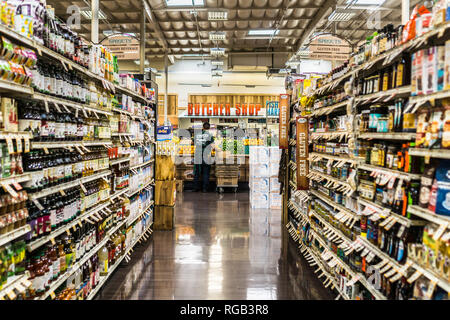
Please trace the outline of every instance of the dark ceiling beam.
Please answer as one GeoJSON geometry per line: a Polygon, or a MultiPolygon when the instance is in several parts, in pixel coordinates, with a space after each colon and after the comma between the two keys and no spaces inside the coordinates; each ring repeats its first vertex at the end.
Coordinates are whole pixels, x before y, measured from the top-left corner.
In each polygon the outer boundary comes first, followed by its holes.
{"type": "Polygon", "coordinates": [[[154,30],[163,48],[167,51],[168,51],[168,44],[165,38],[164,39],[164,34],[162,33],[158,22],[155,17],[151,7],[148,1],[149,0],[141,0],[143,5],[143,8],[142,8],[145,12],[148,18],[151,23],[154,30]]]}
{"type": "Polygon", "coordinates": [[[321,9],[319,9],[316,13],[314,17],[308,24],[307,28],[303,31],[301,36],[299,40],[297,42],[297,47],[295,48],[295,52],[297,52],[309,38],[310,36],[313,32],[318,24],[322,19],[326,17],[327,13],[336,5],[337,1],[335,0],[327,0],[322,4],[321,9]]]}

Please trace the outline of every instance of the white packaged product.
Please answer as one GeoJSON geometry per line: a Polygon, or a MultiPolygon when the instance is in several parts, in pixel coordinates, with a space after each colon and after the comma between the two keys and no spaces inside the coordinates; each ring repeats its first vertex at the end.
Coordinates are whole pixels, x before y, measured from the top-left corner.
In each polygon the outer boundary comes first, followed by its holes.
{"type": "Polygon", "coordinates": [[[270,162],[273,163],[277,163],[279,164],[281,157],[281,149],[278,148],[280,147],[270,147],[270,162]]]}
{"type": "Polygon", "coordinates": [[[254,208],[268,208],[269,206],[269,194],[267,193],[255,192],[251,192],[250,195],[250,199],[251,207],[254,208]]]}
{"type": "Polygon", "coordinates": [[[270,179],[268,178],[253,178],[250,187],[251,191],[256,192],[263,192],[268,193],[270,190],[270,179]]]}
{"type": "Polygon", "coordinates": [[[270,177],[270,170],[269,165],[267,162],[266,164],[250,165],[250,176],[255,177],[270,177]]]}
{"type": "Polygon", "coordinates": [[[282,195],[281,195],[277,193],[270,193],[270,208],[273,209],[281,209],[282,199],[282,195]]]}
{"type": "Polygon", "coordinates": [[[278,178],[271,178],[270,181],[270,192],[274,192],[279,193],[280,191],[281,186],[278,180],[278,178]]]}
{"type": "Polygon", "coordinates": [[[270,176],[273,177],[278,177],[279,171],[279,162],[271,162],[270,165],[270,170],[269,168],[270,174],[270,176]]]}
{"type": "Polygon", "coordinates": [[[249,162],[251,164],[259,164],[268,163],[270,158],[269,148],[261,146],[251,146],[249,149],[249,153],[250,157],[249,162]]]}

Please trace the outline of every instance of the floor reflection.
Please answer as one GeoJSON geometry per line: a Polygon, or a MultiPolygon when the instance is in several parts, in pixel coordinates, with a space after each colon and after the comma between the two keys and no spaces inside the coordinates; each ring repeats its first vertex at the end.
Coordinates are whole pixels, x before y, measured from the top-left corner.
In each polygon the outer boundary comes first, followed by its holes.
{"type": "Polygon", "coordinates": [[[281,224],[281,211],[249,208],[248,193],[218,195],[213,193],[185,193],[177,199],[175,231],[154,232],[152,241],[137,248],[133,254],[130,264],[119,268],[96,299],[131,299],[135,300],[156,299],[250,299],[258,300],[277,299],[329,299],[333,298],[317,279],[313,272],[299,255],[295,244],[289,240],[281,224]]]}

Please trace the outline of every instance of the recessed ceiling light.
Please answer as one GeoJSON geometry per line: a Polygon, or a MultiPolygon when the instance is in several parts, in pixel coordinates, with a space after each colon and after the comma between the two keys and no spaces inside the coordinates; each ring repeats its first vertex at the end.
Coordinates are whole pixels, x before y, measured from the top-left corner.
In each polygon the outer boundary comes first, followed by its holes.
{"type": "Polygon", "coordinates": [[[209,11],[208,14],[208,20],[211,21],[216,21],[227,20],[228,18],[228,12],[226,11],[209,11]]]}
{"type": "Polygon", "coordinates": [[[384,3],[386,1],[384,0],[347,0],[347,4],[354,5],[380,5],[384,3]]]}
{"type": "Polygon", "coordinates": [[[226,39],[226,35],[225,32],[219,31],[215,32],[210,32],[209,35],[209,39],[213,41],[222,41],[226,39]]]}
{"type": "Polygon", "coordinates": [[[204,0],[166,0],[166,4],[168,7],[173,6],[192,6],[194,3],[194,6],[204,6],[204,0]]]}
{"type": "Polygon", "coordinates": [[[279,32],[279,30],[271,29],[257,29],[255,30],[249,30],[248,35],[261,36],[274,36],[278,34],[279,32]]]}
{"type": "Polygon", "coordinates": [[[224,56],[225,54],[225,49],[221,48],[211,48],[210,51],[211,56],[224,56]]]}
{"type": "MultiPolygon", "coordinates": [[[[89,20],[92,20],[92,12],[91,8],[87,7],[80,9],[80,14],[85,18],[89,20]]],[[[104,12],[100,9],[99,10],[99,20],[106,20],[107,18],[107,17],[104,12]]]]}

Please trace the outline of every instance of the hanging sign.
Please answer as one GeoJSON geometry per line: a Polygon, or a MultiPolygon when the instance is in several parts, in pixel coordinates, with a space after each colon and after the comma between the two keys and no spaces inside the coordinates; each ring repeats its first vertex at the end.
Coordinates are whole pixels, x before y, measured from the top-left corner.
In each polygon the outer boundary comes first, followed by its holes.
{"type": "Polygon", "coordinates": [[[308,128],[309,126],[307,117],[297,117],[296,124],[296,137],[297,141],[296,146],[296,161],[297,171],[296,169],[297,177],[297,190],[309,190],[309,182],[307,177],[309,173],[309,165],[308,160],[309,156],[308,145],[309,147],[308,139],[308,128]]]}
{"type": "Polygon", "coordinates": [[[265,108],[262,107],[261,104],[236,104],[233,106],[228,103],[223,104],[211,103],[189,103],[187,110],[187,116],[218,116],[222,117],[233,116],[233,117],[240,116],[265,116],[265,108]]]}
{"type": "Polygon", "coordinates": [[[102,43],[116,56],[118,60],[138,60],[140,57],[140,44],[138,40],[132,37],[124,35],[111,36],[102,43]]]}
{"type": "Polygon", "coordinates": [[[172,140],[173,135],[172,134],[172,127],[170,126],[161,126],[157,128],[157,141],[168,141],[172,140]]]}
{"type": "Polygon", "coordinates": [[[288,135],[289,123],[290,119],[289,118],[290,114],[289,109],[290,103],[290,99],[289,95],[285,94],[280,94],[279,112],[279,148],[282,149],[288,149],[288,135]]]}
{"type": "Polygon", "coordinates": [[[279,102],[277,101],[267,101],[266,104],[267,116],[279,116],[279,102]]]}

